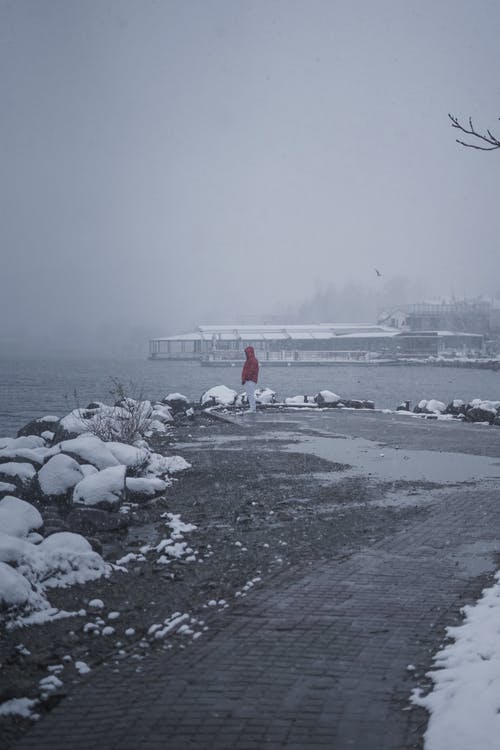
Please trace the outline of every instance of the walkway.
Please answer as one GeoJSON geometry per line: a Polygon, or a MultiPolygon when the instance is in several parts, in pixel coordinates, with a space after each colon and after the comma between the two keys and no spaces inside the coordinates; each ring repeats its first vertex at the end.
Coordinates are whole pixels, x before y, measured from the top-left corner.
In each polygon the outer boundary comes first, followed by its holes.
{"type": "Polygon", "coordinates": [[[103,666],[14,746],[18,750],[91,750],[187,750],[261,750],[265,748],[295,750],[327,748],[335,750],[399,750],[420,748],[427,715],[419,709],[407,710],[411,689],[418,684],[410,664],[423,676],[443,638],[445,626],[457,620],[460,606],[478,596],[486,580],[479,574],[494,571],[493,553],[500,550],[497,531],[500,525],[499,482],[492,480],[474,487],[461,485],[440,492],[426,514],[412,521],[394,535],[346,559],[333,560],[306,570],[289,570],[220,615],[219,627],[173,656],[155,653],[140,663],[142,671],[137,672],[137,662],[130,661],[117,672],[103,666]]]}

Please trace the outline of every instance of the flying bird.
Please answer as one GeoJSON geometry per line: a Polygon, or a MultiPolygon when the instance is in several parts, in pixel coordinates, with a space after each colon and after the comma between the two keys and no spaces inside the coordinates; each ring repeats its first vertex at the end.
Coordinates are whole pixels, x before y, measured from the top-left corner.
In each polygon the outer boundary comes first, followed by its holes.
{"type": "Polygon", "coordinates": [[[374,268],[375,271],[378,277],[381,277],[382,274],[380,272],[377,268],[374,268]]]}

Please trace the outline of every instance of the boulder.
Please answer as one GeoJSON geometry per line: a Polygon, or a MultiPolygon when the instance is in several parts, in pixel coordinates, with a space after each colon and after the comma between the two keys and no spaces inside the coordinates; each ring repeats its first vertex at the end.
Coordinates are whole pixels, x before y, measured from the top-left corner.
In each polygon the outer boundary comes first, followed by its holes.
{"type": "Polygon", "coordinates": [[[444,413],[450,415],[457,417],[465,415],[466,411],[466,407],[465,402],[459,399],[455,399],[447,405],[444,413]]]}
{"type": "Polygon", "coordinates": [[[322,390],[314,397],[316,402],[318,406],[323,407],[334,408],[338,406],[342,399],[336,394],[328,390],[322,390]]]}
{"type": "Polygon", "coordinates": [[[73,489],[84,477],[80,464],[68,455],[60,453],[51,458],[38,472],[37,477],[40,490],[42,495],[50,498],[69,499],[70,493],[73,489]]]}
{"type": "Polygon", "coordinates": [[[200,402],[203,408],[219,405],[222,406],[231,406],[235,404],[237,396],[237,392],[223,385],[219,385],[207,390],[201,397],[200,402]]]}
{"type": "Polygon", "coordinates": [[[17,432],[17,437],[30,436],[42,436],[43,431],[49,431],[54,432],[60,420],[59,416],[47,415],[46,416],[30,421],[17,432]]]}
{"type": "Polygon", "coordinates": [[[110,467],[82,479],[75,487],[73,493],[73,503],[89,506],[106,507],[118,506],[124,498],[125,494],[125,475],[126,467],[122,465],[110,467]]]}
{"type": "Polygon", "coordinates": [[[189,401],[187,397],[180,393],[170,393],[160,401],[164,404],[171,408],[173,413],[176,414],[185,411],[190,405],[189,401]]]}

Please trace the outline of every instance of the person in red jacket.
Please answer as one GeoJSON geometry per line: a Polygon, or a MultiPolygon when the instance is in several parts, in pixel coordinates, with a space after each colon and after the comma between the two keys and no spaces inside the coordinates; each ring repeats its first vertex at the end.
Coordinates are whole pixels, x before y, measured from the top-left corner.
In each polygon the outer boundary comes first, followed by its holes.
{"type": "Polygon", "coordinates": [[[241,375],[241,381],[245,388],[249,403],[251,413],[256,411],[255,393],[256,385],[258,381],[259,365],[257,358],[255,356],[254,349],[251,345],[245,348],[246,360],[243,367],[241,375]]]}

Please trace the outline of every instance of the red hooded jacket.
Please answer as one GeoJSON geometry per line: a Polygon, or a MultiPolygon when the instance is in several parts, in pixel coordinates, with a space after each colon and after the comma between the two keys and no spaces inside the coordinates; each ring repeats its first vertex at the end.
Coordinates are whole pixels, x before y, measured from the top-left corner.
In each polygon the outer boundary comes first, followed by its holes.
{"type": "Polygon", "coordinates": [[[242,370],[241,376],[241,380],[242,384],[249,380],[257,384],[258,380],[259,364],[254,352],[254,349],[251,345],[245,348],[246,360],[242,370]]]}

